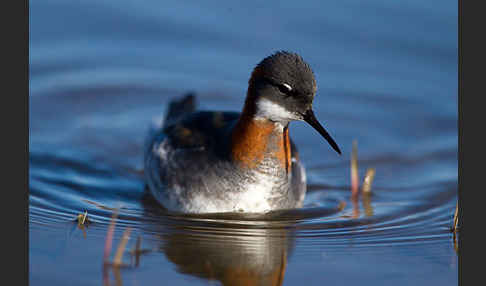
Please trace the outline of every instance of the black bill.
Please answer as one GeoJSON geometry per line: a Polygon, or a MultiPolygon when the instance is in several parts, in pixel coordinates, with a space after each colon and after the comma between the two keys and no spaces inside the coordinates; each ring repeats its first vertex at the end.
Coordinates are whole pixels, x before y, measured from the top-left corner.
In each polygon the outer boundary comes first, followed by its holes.
{"type": "Polygon", "coordinates": [[[315,129],[324,137],[337,153],[341,154],[341,152],[337,144],[320,123],[319,123],[311,109],[309,109],[304,115],[304,121],[311,125],[314,129],[315,129]]]}

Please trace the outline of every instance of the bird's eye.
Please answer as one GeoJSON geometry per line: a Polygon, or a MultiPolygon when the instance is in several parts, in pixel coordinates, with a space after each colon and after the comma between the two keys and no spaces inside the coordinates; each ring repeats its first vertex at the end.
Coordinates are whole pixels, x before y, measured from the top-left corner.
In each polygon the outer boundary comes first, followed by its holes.
{"type": "Polygon", "coordinates": [[[278,87],[280,91],[281,92],[285,94],[289,94],[292,90],[292,87],[289,85],[285,83],[281,84],[279,84],[278,87]]]}

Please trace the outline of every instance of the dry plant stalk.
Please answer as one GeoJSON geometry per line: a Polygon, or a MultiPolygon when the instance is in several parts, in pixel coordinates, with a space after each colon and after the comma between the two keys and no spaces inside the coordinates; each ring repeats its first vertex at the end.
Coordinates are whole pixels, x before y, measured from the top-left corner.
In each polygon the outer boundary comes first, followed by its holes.
{"type": "Polygon", "coordinates": [[[96,206],[97,207],[104,210],[112,211],[116,211],[120,209],[121,209],[121,207],[117,208],[108,207],[93,201],[88,200],[84,199],[82,201],[96,206]]]}
{"type": "Polygon", "coordinates": [[[456,207],[454,216],[453,223],[452,231],[455,233],[457,232],[458,222],[458,202],[456,202],[456,207]]]}
{"type": "Polygon", "coordinates": [[[82,224],[84,224],[86,220],[87,216],[87,211],[85,211],[85,215],[84,213],[81,223],[82,224]]]}
{"type": "Polygon", "coordinates": [[[340,201],[342,202],[339,202],[338,206],[338,210],[341,211],[346,207],[346,202],[344,201],[340,201]]]}
{"type": "Polygon", "coordinates": [[[104,253],[103,260],[104,264],[108,263],[109,257],[111,251],[113,239],[114,232],[117,216],[117,212],[116,209],[114,213],[113,213],[111,221],[109,226],[107,232],[105,243],[104,253]]]}
{"type": "Polygon", "coordinates": [[[363,194],[369,194],[371,191],[371,185],[372,183],[376,172],[374,168],[368,168],[365,177],[363,181],[362,190],[363,194]]]}
{"type": "Polygon", "coordinates": [[[131,229],[129,226],[124,232],[122,238],[121,242],[120,242],[115,255],[113,263],[114,266],[118,266],[122,265],[122,259],[124,251],[125,251],[126,245],[130,236],[131,230],[131,229]]]}
{"type": "Polygon", "coordinates": [[[357,198],[359,185],[358,178],[358,173],[357,152],[357,141],[353,140],[352,150],[351,159],[351,185],[352,197],[357,198]]]}
{"type": "Polygon", "coordinates": [[[78,214],[77,218],[78,222],[78,225],[84,225],[85,223],[86,221],[87,223],[87,212],[86,210],[84,214],[78,214]]]}

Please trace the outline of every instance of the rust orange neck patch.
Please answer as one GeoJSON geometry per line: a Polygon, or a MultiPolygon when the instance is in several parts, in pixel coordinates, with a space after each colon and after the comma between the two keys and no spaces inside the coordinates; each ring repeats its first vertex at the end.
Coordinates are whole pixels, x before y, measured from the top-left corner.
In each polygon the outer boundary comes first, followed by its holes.
{"type": "Polygon", "coordinates": [[[255,168],[266,158],[272,158],[279,162],[281,166],[288,174],[291,164],[291,149],[288,129],[288,125],[281,130],[273,121],[261,119],[256,119],[247,112],[243,113],[232,132],[231,145],[231,151],[232,159],[241,166],[247,168],[255,168]]]}

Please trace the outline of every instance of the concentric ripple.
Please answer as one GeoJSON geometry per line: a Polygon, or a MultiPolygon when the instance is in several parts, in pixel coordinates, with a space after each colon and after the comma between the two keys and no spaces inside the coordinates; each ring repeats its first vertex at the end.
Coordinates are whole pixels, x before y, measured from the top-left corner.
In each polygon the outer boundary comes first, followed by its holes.
{"type": "Polygon", "coordinates": [[[308,238],[305,243],[311,245],[318,243],[326,246],[346,245],[351,238],[355,245],[382,245],[440,240],[450,236],[450,227],[456,196],[456,182],[444,182],[418,188],[392,189],[375,187],[371,196],[360,198],[358,202],[351,199],[349,190],[340,187],[310,190],[304,208],[299,210],[277,211],[262,215],[223,214],[203,215],[168,214],[146,195],[142,175],[109,165],[101,164],[88,154],[74,151],[49,152],[48,147],[41,152],[42,148],[33,147],[30,152],[30,206],[29,210],[31,226],[61,224],[74,220],[77,214],[87,211],[91,220],[97,228],[106,228],[116,208],[118,215],[117,225],[122,226],[130,226],[153,235],[164,233],[176,226],[193,233],[202,233],[214,235],[229,235],[260,236],[261,229],[266,231],[264,235],[269,235],[273,231],[290,231],[295,238],[308,238]],[[149,227],[154,224],[158,226],[155,230],[149,227]],[[404,199],[405,192],[410,199],[404,199]]]}

